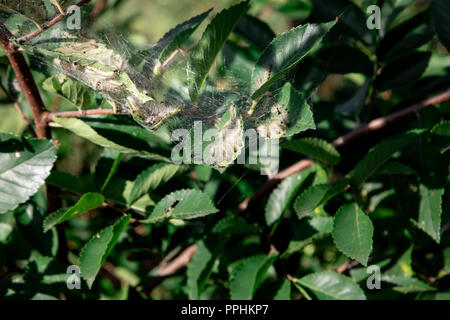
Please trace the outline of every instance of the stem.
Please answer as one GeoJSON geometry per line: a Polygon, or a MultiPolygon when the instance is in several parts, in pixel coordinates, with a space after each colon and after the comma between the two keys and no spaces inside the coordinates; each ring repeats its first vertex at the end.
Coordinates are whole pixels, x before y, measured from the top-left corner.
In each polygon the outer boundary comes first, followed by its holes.
{"type": "MultiPolygon", "coordinates": [[[[36,37],[59,22],[67,15],[70,8],[68,8],[68,9],[64,14],[60,14],[54,17],[50,22],[43,26],[39,29],[27,35],[21,37],[17,39],[17,42],[20,43],[26,42],[36,37]]],[[[79,7],[80,7],[90,2],[92,0],[82,0],[75,5],[79,7]]]]}
{"type": "Polygon", "coordinates": [[[0,23],[0,43],[3,48],[14,71],[24,94],[29,104],[32,111],[36,129],[37,136],[39,139],[44,138],[50,138],[50,132],[48,127],[43,120],[48,112],[45,107],[42,100],[38,89],[24,57],[15,44],[10,41],[13,36],[3,23],[0,23]]]}
{"type": "MultiPolygon", "coordinates": [[[[369,133],[383,128],[390,124],[417,114],[423,107],[430,105],[436,105],[444,102],[450,99],[450,89],[447,90],[404,109],[384,117],[380,117],[360,126],[347,134],[340,137],[333,141],[332,145],[337,148],[341,147],[356,139],[369,133]]],[[[296,173],[303,171],[310,167],[313,163],[311,159],[303,159],[280,172],[275,176],[259,188],[253,196],[245,199],[239,205],[239,209],[244,212],[248,207],[250,203],[254,203],[263,198],[273,190],[278,184],[282,180],[296,173]]]]}
{"type": "Polygon", "coordinates": [[[9,92],[3,85],[0,81],[0,88],[5,94],[8,98],[13,104],[15,108],[19,114],[25,124],[26,125],[33,136],[36,136],[35,130],[24,114],[18,101],[16,101],[12,95],[9,92]]]}

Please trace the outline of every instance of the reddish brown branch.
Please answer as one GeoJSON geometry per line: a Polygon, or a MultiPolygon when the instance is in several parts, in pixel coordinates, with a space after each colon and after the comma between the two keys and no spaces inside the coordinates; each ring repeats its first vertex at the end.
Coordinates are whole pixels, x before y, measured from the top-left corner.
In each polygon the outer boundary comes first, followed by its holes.
{"type": "Polygon", "coordinates": [[[430,105],[437,105],[450,99],[450,89],[449,89],[435,96],[431,97],[409,107],[397,112],[391,114],[387,116],[378,118],[373,120],[366,124],[364,124],[349,133],[338,138],[331,144],[336,147],[340,147],[355,139],[359,137],[380,129],[392,123],[405,118],[415,115],[424,107],[430,105]]]}
{"type": "Polygon", "coordinates": [[[36,127],[37,138],[50,138],[50,132],[46,124],[43,120],[48,112],[47,111],[40,96],[40,94],[29,68],[24,57],[15,44],[10,41],[13,36],[3,23],[0,23],[0,42],[15,73],[19,83],[32,111],[34,120],[36,127]]]}
{"type": "Polygon", "coordinates": [[[192,258],[197,248],[196,244],[192,244],[183,251],[183,252],[170,262],[167,265],[161,266],[158,272],[158,276],[163,277],[174,274],[175,273],[182,268],[188,264],[188,263],[192,258]]]}
{"type": "Polygon", "coordinates": [[[47,114],[45,121],[47,122],[51,122],[54,117],[66,118],[70,118],[86,116],[93,115],[101,115],[122,114],[130,114],[130,110],[119,110],[115,113],[113,109],[92,109],[88,110],[75,111],[57,112],[52,112],[47,114]]]}
{"type": "MultiPolygon", "coordinates": [[[[444,102],[450,99],[450,89],[443,92],[404,109],[386,116],[375,119],[366,124],[362,125],[349,133],[338,138],[331,144],[337,148],[341,147],[353,140],[369,133],[380,129],[399,120],[415,115],[424,107],[430,105],[436,105],[444,102]]],[[[245,199],[239,205],[239,209],[243,211],[247,209],[250,203],[254,203],[262,199],[270,193],[278,184],[282,180],[294,174],[302,171],[310,167],[313,162],[309,159],[303,159],[282,171],[259,188],[253,196],[245,199]]]]}
{"type": "Polygon", "coordinates": [[[107,0],[99,0],[95,5],[92,10],[90,14],[90,20],[91,22],[95,20],[101,14],[105,8],[107,3],[107,0]]]}
{"type": "MultiPolygon", "coordinates": [[[[69,7],[65,13],[66,14],[60,14],[56,16],[49,22],[40,29],[37,30],[31,33],[21,37],[17,39],[18,43],[21,43],[26,42],[36,37],[53,26],[59,22],[65,17],[66,17],[69,12],[69,7]]],[[[81,7],[86,4],[90,2],[92,0],[82,0],[76,4],[76,6],[81,7]]]]}

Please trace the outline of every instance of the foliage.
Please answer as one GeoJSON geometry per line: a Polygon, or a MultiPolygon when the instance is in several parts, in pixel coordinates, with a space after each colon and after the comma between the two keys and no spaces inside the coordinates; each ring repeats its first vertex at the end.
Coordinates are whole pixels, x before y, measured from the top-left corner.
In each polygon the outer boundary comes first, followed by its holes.
{"type": "MultiPolygon", "coordinates": [[[[108,1],[104,10],[79,33],[64,28],[64,21],[26,42],[17,39],[47,23],[75,1],[1,1],[2,20],[13,33],[11,45],[24,54],[47,111],[41,119],[50,133],[41,139],[13,113],[15,107],[23,109],[24,117],[31,119],[36,111],[19,85],[4,51],[0,53],[1,94],[0,145],[0,297],[11,299],[67,298],[72,299],[430,299],[448,297],[450,280],[449,132],[450,104],[444,100],[409,109],[411,105],[437,95],[450,87],[450,13],[448,1],[375,1],[381,8],[381,30],[367,28],[367,1],[334,0],[236,1],[222,9],[206,10],[217,2],[207,1],[186,22],[179,21],[151,47],[148,32],[133,29],[133,15],[127,23],[120,23],[119,15],[139,3],[143,13],[153,8],[153,1],[108,1]],[[269,159],[254,157],[249,130],[254,130],[259,146],[276,146],[277,169],[269,159]],[[69,290],[66,285],[68,265],[79,266],[83,283],[80,290],[69,290]],[[381,289],[369,289],[370,267],[379,266],[381,289]],[[105,20],[117,19],[116,41],[105,35],[105,20]],[[187,132],[193,140],[177,141],[173,132],[187,132]],[[177,163],[174,150],[193,150],[177,163]],[[210,128],[220,133],[213,139],[194,140],[206,136],[210,128]],[[281,17],[292,27],[287,28],[271,23],[281,17]],[[353,131],[375,119],[370,130],[353,131]],[[357,133],[355,139],[345,140],[350,132],[357,133]]],[[[81,7],[85,20],[97,2],[81,7]]],[[[186,11],[189,5],[170,0],[176,10],[186,11]]]]}

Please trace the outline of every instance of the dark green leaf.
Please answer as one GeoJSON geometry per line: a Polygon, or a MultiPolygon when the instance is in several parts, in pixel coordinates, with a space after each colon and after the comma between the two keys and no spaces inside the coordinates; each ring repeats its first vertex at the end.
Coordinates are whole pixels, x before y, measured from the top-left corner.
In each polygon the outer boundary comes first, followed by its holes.
{"type": "Polygon", "coordinates": [[[282,147],[305,155],[326,163],[334,165],[339,164],[340,156],[338,152],[331,144],[324,140],[318,138],[312,137],[308,137],[306,138],[298,139],[294,139],[282,144],[282,147]]]}

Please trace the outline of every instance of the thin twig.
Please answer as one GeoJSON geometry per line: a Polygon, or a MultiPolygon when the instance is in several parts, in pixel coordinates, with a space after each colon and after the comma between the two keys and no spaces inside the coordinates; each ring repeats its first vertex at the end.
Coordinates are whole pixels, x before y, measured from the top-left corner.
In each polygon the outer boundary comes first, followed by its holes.
{"type": "MultiPolygon", "coordinates": [[[[36,37],[56,24],[69,14],[70,6],[65,13],[66,14],[60,14],[56,16],[49,22],[40,29],[37,30],[31,33],[21,37],[17,39],[18,44],[19,43],[23,43],[28,41],[36,37]]],[[[86,4],[90,2],[92,0],[82,0],[76,4],[76,6],[81,7],[86,4]]]]}
{"type": "Polygon", "coordinates": [[[197,248],[196,244],[193,244],[188,247],[179,255],[169,263],[168,264],[161,267],[158,271],[158,276],[163,277],[174,274],[175,273],[179,270],[185,266],[186,266],[193,256],[197,248]]]}
{"type": "Polygon", "coordinates": [[[100,16],[104,9],[105,9],[107,2],[107,0],[99,0],[95,5],[92,10],[90,14],[90,20],[91,22],[95,20],[98,16],[100,16]]]}
{"type": "Polygon", "coordinates": [[[74,111],[56,112],[52,112],[48,113],[45,120],[47,123],[52,121],[54,117],[65,118],[70,118],[87,116],[94,115],[101,115],[122,114],[130,114],[130,110],[119,110],[115,111],[112,109],[92,109],[88,110],[74,111]]]}
{"type": "MultiPolygon", "coordinates": [[[[404,109],[384,117],[377,118],[366,124],[360,126],[354,130],[340,137],[333,141],[332,145],[337,148],[341,147],[356,139],[369,133],[383,128],[390,124],[402,119],[418,114],[419,111],[426,106],[431,105],[436,105],[444,102],[450,99],[450,89],[443,92],[404,109]]],[[[309,159],[303,159],[287,168],[268,181],[259,188],[252,197],[247,198],[239,204],[239,209],[243,211],[247,209],[250,203],[255,203],[269,194],[278,184],[282,180],[294,174],[305,170],[311,166],[313,162],[309,159]]]]}
{"type": "Polygon", "coordinates": [[[26,125],[33,136],[36,136],[35,130],[34,129],[30,122],[28,120],[23,112],[19,103],[10,93],[3,85],[0,81],[0,89],[4,92],[7,97],[13,104],[15,108],[19,114],[23,121],[25,125],[26,125]]]}

